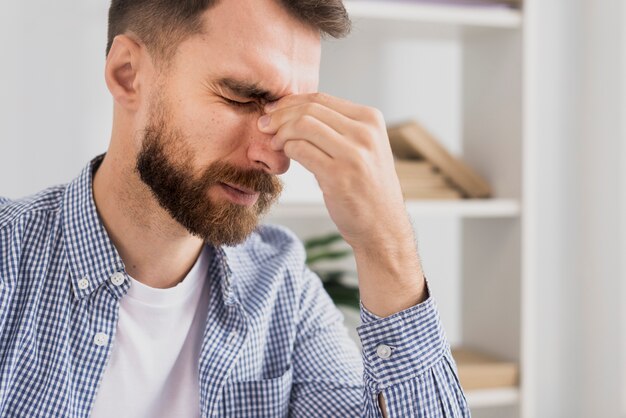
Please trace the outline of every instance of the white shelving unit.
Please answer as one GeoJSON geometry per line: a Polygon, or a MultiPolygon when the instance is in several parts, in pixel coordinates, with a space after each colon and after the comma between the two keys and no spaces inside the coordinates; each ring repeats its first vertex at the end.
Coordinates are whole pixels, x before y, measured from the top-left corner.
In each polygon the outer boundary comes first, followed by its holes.
{"type": "MultiPolygon", "coordinates": [[[[453,201],[437,200],[427,201],[411,200],[406,202],[407,210],[410,215],[416,217],[448,217],[471,218],[514,218],[520,216],[520,206],[518,202],[512,199],[490,199],[478,200],[453,201]]],[[[313,203],[288,203],[275,206],[268,218],[269,220],[294,219],[303,217],[320,218],[328,216],[326,206],[313,203]]]]}
{"type": "MultiPolygon", "coordinates": [[[[523,160],[522,112],[524,19],[521,11],[502,7],[471,7],[389,1],[354,0],[345,2],[354,24],[353,34],[347,40],[327,42],[324,47],[320,90],[381,109],[389,124],[414,117],[424,125],[454,154],[459,156],[490,182],[495,195],[493,199],[448,201],[407,201],[407,209],[414,221],[424,264],[451,344],[469,346],[519,364],[523,379],[524,368],[522,352],[523,226],[522,168],[529,163],[523,160]]],[[[286,224],[303,238],[318,235],[332,225],[313,177],[300,167],[295,167],[285,176],[286,190],[281,202],[268,216],[267,222],[286,224]]],[[[526,418],[524,390],[519,388],[467,391],[467,397],[474,417],[526,418]]]]}
{"type": "Polygon", "coordinates": [[[346,2],[348,10],[352,19],[368,19],[398,21],[403,21],[449,25],[488,27],[515,28],[520,27],[522,20],[521,13],[515,9],[503,7],[444,6],[426,3],[422,4],[393,1],[359,0],[346,2]]]}

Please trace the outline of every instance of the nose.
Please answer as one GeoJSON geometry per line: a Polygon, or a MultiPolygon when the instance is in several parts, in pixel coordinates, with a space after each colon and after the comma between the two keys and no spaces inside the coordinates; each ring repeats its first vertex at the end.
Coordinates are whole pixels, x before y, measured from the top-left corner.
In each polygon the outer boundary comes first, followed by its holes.
{"type": "Polygon", "coordinates": [[[263,170],[270,174],[278,175],[283,174],[289,169],[290,164],[290,160],[282,150],[276,151],[271,148],[271,140],[273,135],[260,132],[255,121],[249,130],[250,139],[247,152],[247,157],[253,164],[255,168],[263,170]]]}

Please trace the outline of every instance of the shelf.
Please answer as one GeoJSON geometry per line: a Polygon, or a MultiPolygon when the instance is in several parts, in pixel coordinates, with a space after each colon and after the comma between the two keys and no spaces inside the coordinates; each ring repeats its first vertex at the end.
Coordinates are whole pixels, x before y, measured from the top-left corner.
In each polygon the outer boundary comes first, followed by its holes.
{"type": "Polygon", "coordinates": [[[520,216],[520,203],[514,200],[502,199],[466,199],[468,200],[422,201],[409,201],[406,203],[408,212],[414,216],[454,216],[472,218],[508,218],[520,216]]]}
{"type": "Polygon", "coordinates": [[[352,0],[345,3],[351,18],[362,19],[408,21],[414,22],[497,28],[508,28],[512,29],[519,28],[522,22],[522,13],[518,10],[500,6],[476,6],[442,5],[427,3],[392,1],[358,0],[352,0]]]}
{"type": "Polygon", "coordinates": [[[471,408],[480,408],[515,405],[519,403],[520,397],[519,388],[511,388],[485,389],[467,391],[465,394],[468,404],[471,408]]]}
{"type": "MultiPolygon", "coordinates": [[[[410,215],[416,217],[447,216],[473,218],[514,218],[520,216],[520,204],[516,200],[500,199],[470,199],[466,200],[452,200],[406,201],[407,209],[410,215]]],[[[275,206],[268,216],[269,220],[273,219],[321,217],[328,216],[326,207],[322,204],[305,204],[283,203],[275,206]]]]}

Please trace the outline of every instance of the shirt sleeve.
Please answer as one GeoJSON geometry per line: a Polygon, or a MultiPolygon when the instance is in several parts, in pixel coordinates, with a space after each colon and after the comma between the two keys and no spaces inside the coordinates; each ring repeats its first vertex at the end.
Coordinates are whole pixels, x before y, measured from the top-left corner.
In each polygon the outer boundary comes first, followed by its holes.
{"type": "Polygon", "coordinates": [[[385,318],[380,318],[361,307],[362,325],[357,328],[363,347],[360,354],[355,342],[351,340],[343,323],[343,316],[324,289],[319,277],[306,268],[304,285],[301,297],[293,360],[294,376],[289,408],[291,417],[318,417],[321,410],[325,416],[380,418],[382,414],[378,401],[378,394],[383,393],[389,417],[470,417],[466,401],[458,381],[456,367],[444,334],[433,299],[429,296],[425,302],[385,318]]]}
{"type": "Polygon", "coordinates": [[[430,293],[427,300],[419,304],[385,318],[381,318],[368,311],[361,302],[361,315],[362,325],[357,328],[362,345],[365,391],[377,399],[379,393],[383,393],[389,417],[469,417],[470,413],[465,396],[458,379],[458,372],[440,320],[434,299],[430,293]]]}

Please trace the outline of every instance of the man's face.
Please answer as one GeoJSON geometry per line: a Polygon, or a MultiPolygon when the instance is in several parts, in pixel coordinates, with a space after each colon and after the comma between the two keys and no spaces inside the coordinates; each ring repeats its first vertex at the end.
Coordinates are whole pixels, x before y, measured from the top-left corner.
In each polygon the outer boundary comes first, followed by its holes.
{"type": "Polygon", "coordinates": [[[270,136],[259,132],[257,122],[262,113],[263,103],[291,94],[317,91],[320,54],[320,35],[291,17],[273,0],[241,0],[236,2],[224,1],[204,13],[204,34],[191,37],[180,45],[172,66],[153,83],[136,166],[142,181],[149,186],[158,202],[171,216],[191,233],[215,245],[233,245],[241,242],[256,228],[260,215],[268,210],[283,189],[277,176],[287,171],[290,162],[283,152],[270,149],[270,136]]]}

